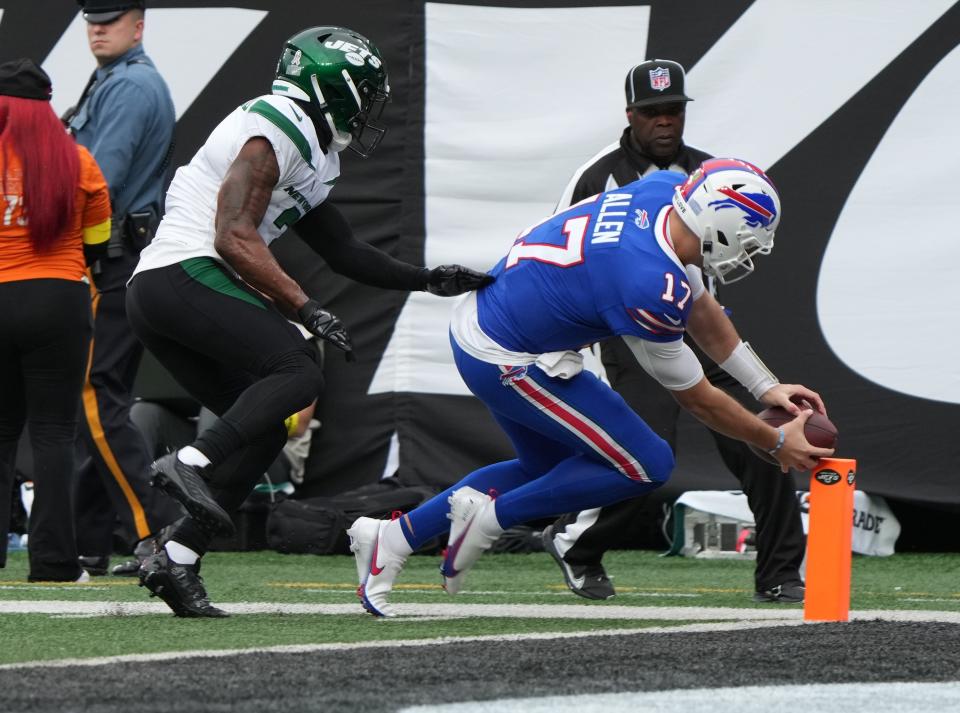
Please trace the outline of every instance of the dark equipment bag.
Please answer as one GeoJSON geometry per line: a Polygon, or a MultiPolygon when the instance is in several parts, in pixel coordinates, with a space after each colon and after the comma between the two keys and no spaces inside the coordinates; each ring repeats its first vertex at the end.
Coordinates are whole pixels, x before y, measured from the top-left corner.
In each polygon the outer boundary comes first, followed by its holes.
{"type": "Polygon", "coordinates": [[[403,486],[392,477],[335,496],[300,499],[286,499],[272,505],[266,523],[266,535],[268,547],[282,553],[307,554],[349,554],[349,544],[346,530],[357,517],[389,518],[394,511],[407,512],[437,493],[427,486],[403,486]]]}

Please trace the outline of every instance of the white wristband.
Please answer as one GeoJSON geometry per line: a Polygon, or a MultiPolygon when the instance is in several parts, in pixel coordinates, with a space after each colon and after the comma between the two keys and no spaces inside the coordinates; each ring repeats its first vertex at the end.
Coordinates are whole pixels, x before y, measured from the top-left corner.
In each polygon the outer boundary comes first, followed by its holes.
{"type": "Polygon", "coordinates": [[[748,343],[741,341],[735,348],[727,359],[718,365],[739,382],[757,399],[778,383],[779,381],[752,350],[748,343]]]}

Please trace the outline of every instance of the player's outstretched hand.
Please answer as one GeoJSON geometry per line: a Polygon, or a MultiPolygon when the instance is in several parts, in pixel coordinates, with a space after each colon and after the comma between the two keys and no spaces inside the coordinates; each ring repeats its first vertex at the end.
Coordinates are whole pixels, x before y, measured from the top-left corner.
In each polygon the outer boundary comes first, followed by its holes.
{"type": "Polygon", "coordinates": [[[298,318],[305,328],[313,334],[331,343],[336,347],[346,353],[348,357],[352,356],[352,345],[349,335],[340,320],[334,315],[323,309],[316,300],[310,299],[297,311],[298,318]]]}
{"type": "Polygon", "coordinates": [[[426,290],[432,294],[447,297],[455,296],[484,286],[494,281],[494,277],[457,264],[440,266],[428,271],[426,290]]]}
{"type": "Polygon", "coordinates": [[[832,456],[836,450],[832,448],[820,448],[809,443],[804,430],[807,422],[814,413],[813,409],[807,408],[802,408],[796,418],[782,426],[784,434],[784,443],[774,457],[780,462],[782,472],[786,473],[792,468],[802,471],[809,471],[816,467],[819,459],[832,456]]]}
{"type": "Polygon", "coordinates": [[[761,396],[760,401],[768,406],[780,406],[784,408],[790,413],[796,416],[800,415],[804,407],[809,407],[821,414],[826,415],[825,405],[819,394],[800,384],[782,384],[778,383],[761,396]]]}

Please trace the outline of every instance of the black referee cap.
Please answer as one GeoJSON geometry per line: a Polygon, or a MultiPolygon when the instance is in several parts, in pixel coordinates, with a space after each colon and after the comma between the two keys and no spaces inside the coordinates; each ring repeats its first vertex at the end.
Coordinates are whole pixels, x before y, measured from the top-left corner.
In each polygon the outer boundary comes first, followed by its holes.
{"type": "Polygon", "coordinates": [[[146,0],[76,0],[83,10],[83,17],[88,23],[97,24],[104,24],[112,22],[129,10],[134,9],[145,10],[146,0]]]}
{"type": "Polygon", "coordinates": [[[0,95],[47,101],[51,100],[52,88],[51,80],[44,70],[32,60],[27,58],[22,58],[0,64],[0,95]]]}
{"type": "Polygon", "coordinates": [[[684,94],[685,74],[683,67],[679,63],[668,60],[655,59],[646,61],[633,67],[627,74],[625,87],[627,107],[640,107],[672,102],[688,102],[693,100],[684,94]]]}

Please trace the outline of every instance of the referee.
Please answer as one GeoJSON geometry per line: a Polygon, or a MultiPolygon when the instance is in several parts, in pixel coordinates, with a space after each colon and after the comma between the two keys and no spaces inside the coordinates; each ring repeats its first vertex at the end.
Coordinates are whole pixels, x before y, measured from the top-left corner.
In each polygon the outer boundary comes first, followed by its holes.
{"type": "MultiPolygon", "coordinates": [[[[559,201],[559,209],[661,170],[679,171],[687,175],[711,155],[683,144],[686,104],[693,100],[685,94],[685,69],[675,61],[655,59],[634,66],[626,75],[626,116],[629,124],[615,143],[606,147],[575,172],[559,201]]],[[[803,602],[804,586],[799,570],[806,546],[793,480],[781,473],[780,468],[754,456],[745,443],[711,431],[725,465],[741,483],[757,525],[757,560],[755,578],[756,601],[803,602]]],[[[605,507],[564,515],[542,533],[544,545],[560,566],[569,589],[588,599],[608,599],[616,594],[601,562],[604,553],[643,511],[643,497],[605,507]]],[[[660,437],[666,439],[675,453],[679,404],[640,367],[623,340],[616,338],[601,344],[601,360],[610,384],[660,437]]],[[[709,381],[752,409],[756,405],[752,395],[685,337],[700,359],[709,381]]],[[[709,288],[716,294],[714,283],[709,288]]]]}

